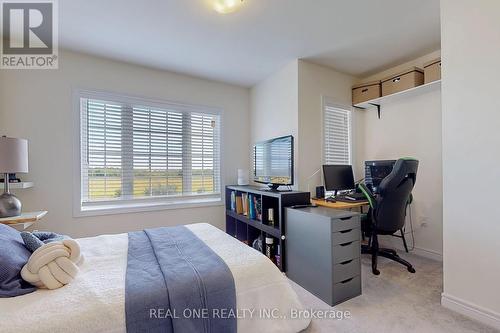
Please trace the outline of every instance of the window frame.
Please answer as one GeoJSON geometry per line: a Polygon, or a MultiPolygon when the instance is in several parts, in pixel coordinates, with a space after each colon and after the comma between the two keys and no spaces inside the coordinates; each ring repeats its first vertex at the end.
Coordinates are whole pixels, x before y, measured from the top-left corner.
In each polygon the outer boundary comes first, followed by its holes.
{"type": "Polygon", "coordinates": [[[218,206],[223,205],[224,172],[223,168],[223,110],[219,108],[143,97],[132,96],[128,94],[114,93],[105,91],[82,89],[73,89],[73,213],[73,217],[95,216],[139,212],[153,211],[173,209],[218,206]],[[172,107],[179,111],[217,115],[219,119],[219,182],[220,186],[219,192],[211,194],[199,194],[164,197],[157,197],[117,200],[105,200],[86,204],[82,204],[81,143],[82,131],[81,122],[81,98],[97,99],[107,101],[118,101],[124,104],[135,104],[144,105],[151,108],[167,109],[172,107]]]}
{"type": "Polygon", "coordinates": [[[355,166],[354,138],[355,138],[354,131],[354,112],[352,106],[345,105],[337,103],[330,97],[322,96],[321,124],[321,134],[322,164],[327,164],[326,157],[325,134],[326,136],[325,125],[326,127],[325,119],[326,107],[329,106],[336,108],[342,109],[348,111],[349,117],[349,155],[349,164],[355,166]]]}

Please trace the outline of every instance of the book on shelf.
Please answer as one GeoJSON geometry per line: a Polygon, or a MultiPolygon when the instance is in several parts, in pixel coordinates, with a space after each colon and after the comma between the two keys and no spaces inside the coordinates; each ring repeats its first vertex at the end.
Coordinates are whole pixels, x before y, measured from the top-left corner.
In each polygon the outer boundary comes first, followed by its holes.
{"type": "MultiPolygon", "coordinates": [[[[257,220],[261,221],[262,219],[261,197],[257,195],[249,193],[247,196],[247,202],[246,209],[244,210],[247,214],[248,218],[253,220],[257,220]]],[[[243,200],[245,200],[244,198],[243,196],[243,200]]]]}
{"type": "Polygon", "coordinates": [[[254,196],[253,199],[254,204],[253,205],[255,212],[255,219],[262,221],[262,198],[259,196],[254,196]]]}
{"type": "Polygon", "coordinates": [[[281,265],[281,249],[279,243],[276,247],[276,251],[275,258],[276,264],[279,268],[281,265]]]}
{"type": "Polygon", "coordinates": [[[248,202],[249,214],[249,218],[255,220],[256,218],[256,216],[254,204],[254,197],[256,197],[252,194],[249,194],[248,197],[248,202]]]}
{"type": "Polygon", "coordinates": [[[235,197],[236,205],[236,213],[239,214],[243,214],[243,201],[242,196],[239,196],[239,195],[235,197]]]}
{"type": "Polygon", "coordinates": [[[246,193],[242,193],[242,201],[243,211],[243,215],[248,216],[248,194],[246,193]]]}
{"type": "Polygon", "coordinates": [[[232,211],[236,211],[236,193],[235,191],[231,191],[231,195],[230,200],[231,205],[230,206],[232,211]]]}

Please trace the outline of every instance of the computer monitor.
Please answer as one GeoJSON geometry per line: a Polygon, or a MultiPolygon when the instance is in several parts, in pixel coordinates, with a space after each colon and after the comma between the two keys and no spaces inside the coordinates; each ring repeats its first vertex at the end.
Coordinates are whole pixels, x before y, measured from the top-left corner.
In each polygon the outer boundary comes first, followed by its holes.
{"type": "Polygon", "coordinates": [[[326,191],[333,191],[350,190],[355,188],[355,184],[352,166],[350,165],[323,165],[323,170],[325,187],[326,191]]]}
{"type": "Polygon", "coordinates": [[[373,161],[365,161],[365,183],[367,186],[373,193],[378,194],[378,188],[382,180],[386,177],[391,173],[395,163],[396,163],[396,160],[375,160],[373,161]]]}

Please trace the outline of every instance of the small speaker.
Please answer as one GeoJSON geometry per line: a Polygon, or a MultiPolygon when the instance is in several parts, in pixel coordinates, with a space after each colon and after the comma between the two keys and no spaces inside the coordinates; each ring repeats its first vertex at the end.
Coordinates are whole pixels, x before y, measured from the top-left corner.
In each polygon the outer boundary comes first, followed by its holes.
{"type": "Polygon", "coordinates": [[[244,169],[238,169],[238,185],[249,185],[249,174],[248,170],[244,169]]]}
{"type": "Polygon", "coordinates": [[[317,186],[316,189],[316,198],[317,198],[321,199],[325,197],[325,190],[324,186],[317,186]]]}

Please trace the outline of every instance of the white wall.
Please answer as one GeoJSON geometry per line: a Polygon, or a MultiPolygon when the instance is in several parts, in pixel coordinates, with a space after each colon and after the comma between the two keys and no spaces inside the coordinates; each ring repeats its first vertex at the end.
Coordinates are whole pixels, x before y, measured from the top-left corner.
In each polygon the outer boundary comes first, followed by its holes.
{"type": "Polygon", "coordinates": [[[112,215],[97,217],[73,218],[72,213],[73,175],[72,144],[74,135],[72,124],[72,92],[73,88],[95,89],[144,97],[217,107],[224,109],[222,137],[223,170],[222,179],[223,184],[236,183],[236,170],[249,164],[248,150],[249,144],[249,90],[235,86],[103,59],[69,52],[60,52],[60,70],[20,70],[0,71],[0,134],[28,139],[30,152],[30,173],[24,178],[35,181],[35,188],[16,192],[21,199],[25,210],[48,210],[50,214],[36,227],[41,230],[51,230],[77,237],[137,230],[150,227],[202,222],[209,222],[224,229],[224,208],[220,206],[198,208],[167,210],[154,212],[112,215]]]}
{"type": "MultiPolygon", "coordinates": [[[[354,77],[340,73],[330,68],[323,66],[300,60],[298,64],[298,99],[299,107],[298,120],[299,142],[299,156],[298,167],[300,190],[306,191],[309,189],[314,197],[315,193],[315,187],[322,183],[321,177],[322,171],[312,176],[323,164],[323,124],[322,120],[323,116],[323,98],[326,97],[338,104],[350,108],[351,104],[351,87],[355,81],[354,77]]],[[[353,127],[356,132],[356,119],[354,116],[353,123],[353,127]]],[[[357,161],[352,161],[354,165],[359,164],[357,161]]]]}
{"type": "Polygon", "coordinates": [[[444,282],[443,305],[482,320],[500,329],[500,243],[498,239],[500,232],[499,177],[500,153],[500,101],[498,97],[500,66],[500,2],[496,0],[463,1],[451,0],[441,0],[441,17],[443,72],[442,100],[443,106],[443,189],[444,241],[444,282]]]}
{"type": "Polygon", "coordinates": [[[251,91],[251,142],[292,134],[295,140],[295,170],[294,188],[306,191],[309,183],[311,192],[313,192],[316,185],[321,184],[321,174],[319,173],[308,182],[307,179],[322,165],[322,100],[324,96],[329,97],[337,103],[349,106],[351,102],[351,87],[355,79],[351,76],[339,73],[330,68],[300,60],[293,60],[282,69],[253,87],[251,91]]]}
{"type": "MultiPolygon", "coordinates": [[[[417,176],[417,182],[413,192],[414,200],[412,207],[412,214],[415,237],[415,253],[440,260],[442,255],[442,173],[441,156],[442,152],[441,131],[441,92],[437,90],[422,95],[409,97],[381,107],[381,119],[378,118],[376,109],[362,110],[357,110],[356,147],[357,160],[363,163],[367,160],[388,159],[396,159],[400,157],[410,156],[419,159],[419,168],[417,176]]],[[[414,60],[363,79],[364,82],[382,79],[412,66],[417,66],[423,68],[424,63],[439,57],[440,53],[436,51],[414,60]]],[[[388,236],[381,239],[384,243],[402,249],[402,240],[388,236]]],[[[412,241],[409,233],[406,240],[412,241]]],[[[407,233],[410,229],[408,224],[407,233]]]]}
{"type": "MultiPolygon", "coordinates": [[[[290,62],[280,70],[256,85],[251,89],[250,116],[250,122],[249,126],[251,131],[250,137],[251,145],[257,142],[275,137],[290,135],[294,136],[295,144],[294,148],[295,164],[297,166],[298,146],[298,70],[297,59],[290,62]]],[[[248,165],[250,173],[252,172],[251,159],[248,165]]],[[[249,156],[251,155],[250,146],[246,151],[249,156]]],[[[297,171],[295,168],[295,179],[297,179],[297,171]]]]}
{"type": "MultiPolygon", "coordinates": [[[[441,95],[439,90],[382,107],[382,120],[377,119],[377,114],[375,110],[353,111],[353,163],[356,179],[364,178],[364,161],[375,159],[391,159],[406,156],[412,156],[418,158],[420,162],[417,184],[414,191],[415,200],[412,209],[413,222],[415,234],[416,254],[442,260],[442,192],[441,139],[441,95]]],[[[291,62],[281,70],[252,88],[251,99],[251,142],[282,135],[293,134],[296,140],[295,159],[296,188],[314,193],[315,187],[321,183],[321,172],[311,177],[322,165],[322,116],[323,98],[327,97],[335,103],[349,107],[351,103],[351,88],[354,83],[379,79],[413,66],[423,67],[424,63],[440,56],[440,52],[436,51],[412,61],[405,63],[364,79],[357,78],[337,72],[333,69],[301,60],[291,62]]],[[[391,246],[402,248],[401,240],[391,237],[385,237],[382,241],[391,246]]]]}

